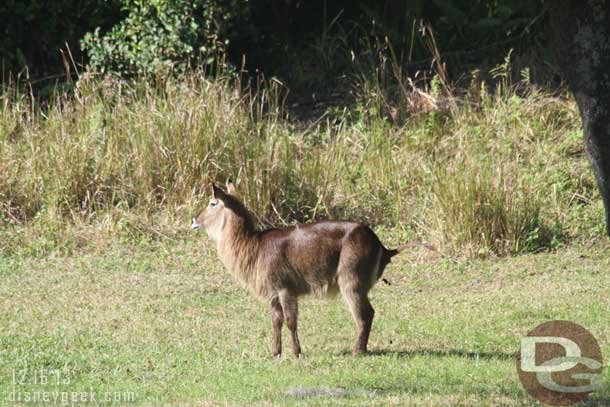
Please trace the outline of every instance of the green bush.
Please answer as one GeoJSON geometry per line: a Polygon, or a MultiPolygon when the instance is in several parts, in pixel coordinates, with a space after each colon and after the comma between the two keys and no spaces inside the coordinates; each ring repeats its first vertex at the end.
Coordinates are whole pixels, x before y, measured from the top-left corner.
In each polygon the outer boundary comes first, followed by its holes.
{"type": "Polygon", "coordinates": [[[217,55],[224,52],[228,42],[226,34],[233,29],[233,24],[247,13],[247,0],[222,1],[218,0],[158,0],[154,1],[142,0],[124,0],[123,9],[128,15],[107,33],[102,33],[99,28],[85,35],[81,43],[82,48],[86,51],[90,59],[89,64],[95,71],[125,75],[138,74],[155,74],[171,72],[182,72],[190,64],[212,64],[217,55]]]}

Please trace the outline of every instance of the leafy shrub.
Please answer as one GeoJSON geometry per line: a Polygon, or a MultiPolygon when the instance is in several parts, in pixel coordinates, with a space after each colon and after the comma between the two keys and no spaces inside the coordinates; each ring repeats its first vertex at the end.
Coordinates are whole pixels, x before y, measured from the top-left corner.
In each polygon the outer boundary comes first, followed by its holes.
{"type": "Polygon", "coordinates": [[[127,12],[127,16],[107,33],[102,33],[99,28],[85,35],[81,43],[82,48],[87,51],[92,69],[105,73],[130,74],[156,74],[174,71],[182,72],[190,64],[211,64],[219,53],[224,52],[228,41],[225,35],[232,29],[232,24],[247,13],[247,0],[233,0],[224,2],[219,0],[159,0],[155,1],[141,0],[124,0],[123,9],[127,12]]]}

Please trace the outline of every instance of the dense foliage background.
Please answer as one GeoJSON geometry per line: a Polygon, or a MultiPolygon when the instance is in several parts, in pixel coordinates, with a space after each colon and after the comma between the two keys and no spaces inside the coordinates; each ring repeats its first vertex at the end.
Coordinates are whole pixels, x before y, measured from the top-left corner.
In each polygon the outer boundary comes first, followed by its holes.
{"type": "Polygon", "coordinates": [[[28,66],[31,77],[38,78],[65,72],[60,50],[69,47],[77,63],[88,64],[97,71],[128,75],[173,70],[181,73],[187,65],[211,64],[220,53],[227,55],[234,66],[241,68],[245,57],[246,66],[251,69],[259,68],[270,74],[294,75],[293,65],[302,65],[303,59],[310,62],[306,70],[327,70],[321,74],[336,74],[345,70],[347,58],[337,55],[337,61],[324,65],[311,60],[311,49],[333,46],[328,40],[340,38],[341,45],[357,55],[368,50],[367,44],[374,39],[387,39],[396,57],[404,63],[427,61],[431,55],[420,32],[422,22],[428,23],[434,31],[438,48],[449,58],[453,69],[457,71],[474,64],[485,63],[515,47],[520,55],[535,46],[537,52],[529,52],[530,57],[545,55],[542,1],[452,0],[415,1],[387,0],[333,0],[195,0],[63,0],[51,2],[47,0],[8,0],[0,4],[0,18],[5,23],[0,48],[4,77],[9,72],[18,73],[28,66]]]}
{"type": "Polygon", "coordinates": [[[0,18],[2,30],[0,40],[0,56],[5,80],[9,72],[16,74],[28,68],[33,78],[38,78],[64,71],[60,50],[65,48],[67,43],[76,59],[81,60],[78,43],[88,31],[92,31],[97,27],[105,31],[121,20],[123,16],[120,0],[87,0],[83,1],[69,0],[50,1],[46,0],[8,0],[0,2],[0,18]]]}

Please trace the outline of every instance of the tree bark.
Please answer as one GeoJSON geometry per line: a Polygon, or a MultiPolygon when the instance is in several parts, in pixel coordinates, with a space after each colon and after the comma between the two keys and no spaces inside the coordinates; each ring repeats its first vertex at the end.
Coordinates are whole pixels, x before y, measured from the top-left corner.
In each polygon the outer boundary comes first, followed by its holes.
{"type": "Polygon", "coordinates": [[[547,4],[550,13],[551,45],[557,55],[559,65],[575,97],[581,113],[586,151],[593,169],[604,204],[606,216],[606,231],[610,237],[610,0],[548,0],[547,4]]]}

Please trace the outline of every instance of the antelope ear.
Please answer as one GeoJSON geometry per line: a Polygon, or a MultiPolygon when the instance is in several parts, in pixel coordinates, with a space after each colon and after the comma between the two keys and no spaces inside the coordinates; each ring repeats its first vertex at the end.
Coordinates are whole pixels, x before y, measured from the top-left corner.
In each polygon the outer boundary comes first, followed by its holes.
{"type": "Polygon", "coordinates": [[[212,189],[213,197],[217,199],[222,199],[222,198],[225,194],[225,192],[220,188],[215,185],[215,183],[212,183],[212,189]]]}
{"type": "Polygon", "coordinates": [[[231,178],[229,177],[226,182],[226,186],[228,194],[238,198],[239,196],[238,192],[231,178]]]}

